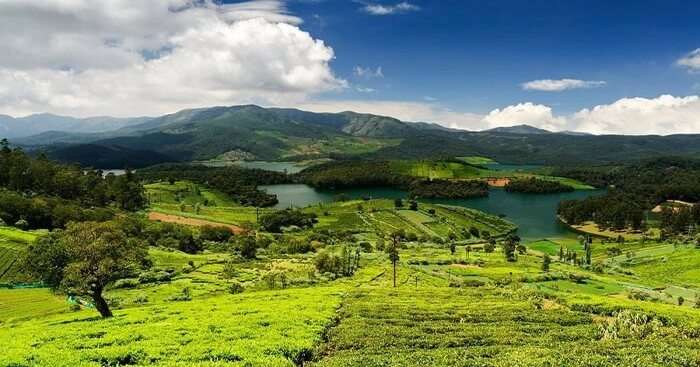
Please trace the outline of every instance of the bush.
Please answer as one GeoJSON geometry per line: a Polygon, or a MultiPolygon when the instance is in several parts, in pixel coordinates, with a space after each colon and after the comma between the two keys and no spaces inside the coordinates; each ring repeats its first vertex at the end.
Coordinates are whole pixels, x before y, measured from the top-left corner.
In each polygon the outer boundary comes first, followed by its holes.
{"type": "Polygon", "coordinates": [[[359,243],[359,246],[363,252],[368,253],[369,253],[373,252],[373,248],[371,244],[371,243],[364,241],[359,243]]]}
{"type": "Polygon", "coordinates": [[[301,228],[308,228],[313,226],[318,221],[315,213],[305,213],[299,210],[294,210],[289,209],[275,212],[265,215],[260,218],[260,224],[263,229],[269,232],[277,233],[281,233],[283,227],[295,226],[301,228]]]}
{"type": "Polygon", "coordinates": [[[140,274],[138,280],[142,284],[152,283],[159,282],[169,282],[173,276],[173,272],[159,271],[148,271],[140,274]]]}
{"type": "Polygon", "coordinates": [[[173,296],[168,299],[171,301],[189,301],[193,298],[191,298],[191,293],[190,288],[186,287],[182,289],[181,293],[173,296]]]}
{"type": "Polygon", "coordinates": [[[140,279],[134,279],[129,278],[125,279],[122,279],[118,280],[114,283],[113,288],[117,289],[124,288],[134,288],[141,284],[142,283],[138,280],[140,279]]]}
{"type": "Polygon", "coordinates": [[[244,292],[245,288],[244,287],[241,283],[237,282],[233,282],[229,284],[228,290],[230,294],[238,294],[244,292]]]}
{"type": "Polygon", "coordinates": [[[200,228],[200,233],[199,238],[204,241],[221,242],[225,242],[229,240],[233,235],[232,231],[226,227],[204,226],[200,228]]]}

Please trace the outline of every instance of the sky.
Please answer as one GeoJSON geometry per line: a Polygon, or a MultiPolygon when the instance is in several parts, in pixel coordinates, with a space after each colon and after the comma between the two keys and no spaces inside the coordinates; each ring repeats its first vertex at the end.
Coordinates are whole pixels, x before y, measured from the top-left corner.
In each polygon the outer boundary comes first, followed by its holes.
{"type": "Polygon", "coordinates": [[[76,116],[155,116],[187,108],[254,103],[265,106],[293,107],[312,111],[335,112],[349,110],[392,116],[403,120],[432,122],[469,131],[522,123],[557,131],[568,130],[602,134],[651,134],[700,133],[700,1],[605,0],[287,0],[221,1],[205,0],[0,0],[0,109],[0,113],[15,116],[46,112],[76,116]]]}

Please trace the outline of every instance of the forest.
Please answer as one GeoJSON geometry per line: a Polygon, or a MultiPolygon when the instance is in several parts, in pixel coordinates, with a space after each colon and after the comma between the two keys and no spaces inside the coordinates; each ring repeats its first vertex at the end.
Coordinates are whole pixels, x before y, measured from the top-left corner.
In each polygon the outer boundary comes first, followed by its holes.
{"type": "Polygon", "coordinates": [[[62,228],[70,221],[95,220],[103,220],[111,218],[116,210],[132,211],[142,209],[146,204],[143,186],[130,170],[121,176],[105,175],[99,170],[85,170],[78,166],[59,164],[49,160],[45,156],[31,157],[20,149],[11,149],[6,141],[1,141],[0,146],[0,187],[0,218],[4,223],[26,229],[45,228],[62,228]]]}
{"type": "MultiPolygon", "coordinates": [[[[607,194],[576,201],[565,201],[560,204],[558,213],[567,223],[578,224],[588,221],[593,221],[601,227],[621,229],[628,227],[637,230],[645,228],[645,212],[669,200],[676,200],[692,203],[700,202],[700,181],[696,180],[700,172],[700,160],[685,158],[667,157],[633,163],[610,166],[559,168],[554,170],[553,174],[578,179],[598,187],[608,187],[607,194]]],[[[684,213],[680,211],[675,214],[684,213]]]]}

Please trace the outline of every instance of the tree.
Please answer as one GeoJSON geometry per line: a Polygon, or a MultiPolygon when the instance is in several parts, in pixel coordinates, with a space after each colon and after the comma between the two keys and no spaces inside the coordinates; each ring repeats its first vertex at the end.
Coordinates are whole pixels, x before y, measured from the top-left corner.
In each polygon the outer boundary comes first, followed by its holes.
{"type": "Polygon", "coordinates": [[[517,261],[515,253],[516,249],[519,245],[521,239],[516,235],[510,234],[503,243],[503,248],[504,254],[508,262],[513,262],[517,261]]]}
{"type": "Polygon", "coordinates": [[[111,317],[112,313],[102,294],[105,288],[117,280],[135,275],[138,270],[145,268],[149,265],[146,247],[141,240],[128,237],[116,222],[85,222],[70,224],[65,231],[56,231],[38,241],[29,247],[24,263],[28,273],[37,278],[53,289],[63,291],[70,295],[85,296],[91,297],[96,308],[104,318],[111,317]]]}
{"type": "Polygon", "coordinates": [[[418,205],[417,201],[413,200],[411,200],[409,204],[409,209],[413,211],[417,211],[418,209],[418,205]]]}
{"type": "Polygon", "coordinates": [[[452,255],[454,255],[456,251],[456,246],[454,242],[451,242],[450,245],[450,251],[452,255]]]}
{"type": "Polygon", "coordinates": [[[254,234],[250,234],[238,237],[237,249],[241,256],[246,259],[255,259],[257,254],[257,242],[256,238],[254,234]]]}
{"type": "Polygon", "coordinates": [[[493,253],[495,250],[496,244],[494,239],[490,239],[484,246],[484,251],[487,253],[493,253]]]}
{"type": "Polygon", "coordinates": [[[585,243],[584,247],[585,251],[585,262],[587,265],[591,265],[592,261],[592,241],[590,237],[587,237],[585,243]]]}
{"type": "Polygon", "coordinates": [[[549,272],[550,268],[551,260],[550,256],[547,254],[545,254],[543,259],[542,270],[545,272],[549,272]]]}
{"type": "Polygon", "coordinates": [[[403,200],[400,198],[396,198],[394,201],[395,208],[402,208],[403,206],[403,200]]]}
{"type": "Polygon", "coordinates": [[[679,306],[682,306],[683,305],[685,301],[684,297],[680,296],[677,298],[677,302],[679,306]]]}
{"type": "Polygon", "coordinates": [[[401,239],[399,236],[392,237],[392,241],[388,249],[389,258],[392,263],[393,271],[393,287],[396,288],[396,271],[397,263],[400,259],[398,250],[401,239]]]}
{"type": "Polygon", "coordinates": [[[469,256],[471,251],[471,247],[470,245],[466,245],[465,247],[466,259],[469,260],[469,256]]]}

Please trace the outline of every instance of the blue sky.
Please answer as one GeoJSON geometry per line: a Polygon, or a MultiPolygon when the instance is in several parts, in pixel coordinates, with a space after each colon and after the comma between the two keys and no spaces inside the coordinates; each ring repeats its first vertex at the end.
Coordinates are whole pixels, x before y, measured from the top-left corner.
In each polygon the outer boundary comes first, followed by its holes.
{"type": "MultiPolygon", "coordinates": [[[[700,77],[675,64],[680,58],[700,46],[700,1],[601,1],[597,0],[545,1],[474,1],[470,0],[410,1],[420,9],[385,15],[373,15],[365,11],[363,3],[343,0],[297,1],[289,4],[289,10],[305,20],[301,27],[334,48],[336,58],[331,65],[338,75],[361,87],[375,89],[374,93],[347,92],[347,98],[364,99],[417,100],[430,96],[451,109],[485,113],[499,107],[527,101],[551,106],[559,113],[571,113],[586,107],[607,103],[629,96],[654,97],[663,94],[682,95],[697,94],[700,77]],[[533,80],[563,78],[607,82],[603,87],[554,92],[524,91],[519,84],[533,80]],[[355,66],[374,68],[381,67],[384,77],[368,79],[353,76],[355,66]]],[[[392,6],[399,2],[383,1],[371,3],[392,6]]],[[[332,93],[325,98],[338,98],[332,93]]]]}
{"type": "Polygon", "coordinates": [[[18,116],[46,112],[77,116],[157,116],[189,108],[256,103],[263,106],[293,107],[312,111],[335,112],[348,110],[391,116],[407,121],[426,121],[461,129],[476,130],[524,123],[551,130],[574,130],[594,133],[653,134],[700,133],[700,1],[669,0],[606,1],[598,0],[264,0],[109,0],[74,2],[62,0],[4,0],[0,2],[0,98],[0,114],[18,116]]]}

